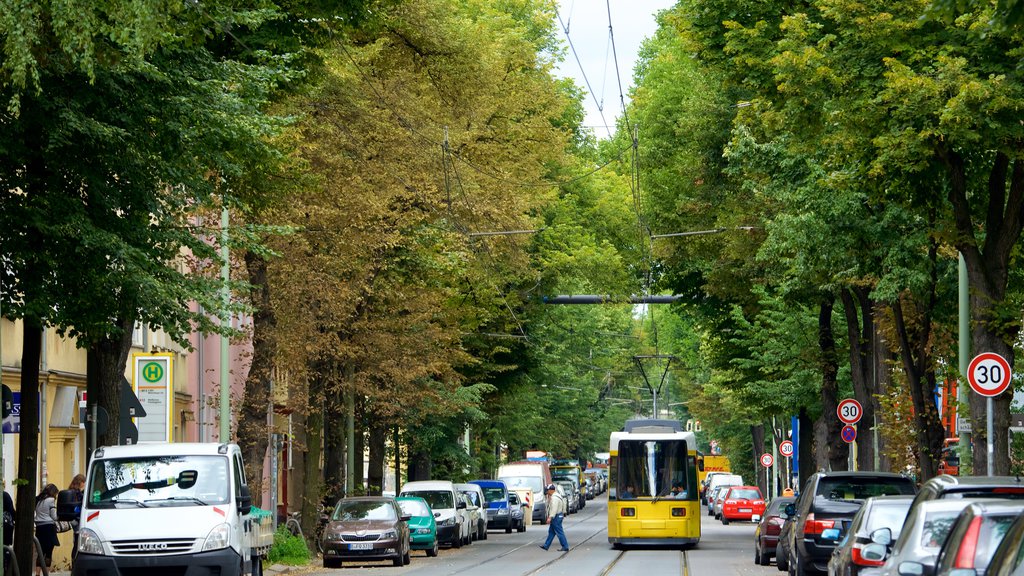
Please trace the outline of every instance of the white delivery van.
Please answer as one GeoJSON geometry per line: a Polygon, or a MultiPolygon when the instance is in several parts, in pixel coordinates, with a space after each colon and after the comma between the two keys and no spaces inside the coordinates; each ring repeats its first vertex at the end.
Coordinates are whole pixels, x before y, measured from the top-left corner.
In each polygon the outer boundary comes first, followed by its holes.
{"type": "Polygon", "coordinates": [[[501,465],[498,470],[497,479],[504,481],[510,490],[520,491],[528,488],[532,493],[532,521],[547,524],[546,495],[545,490],[546,486],[552,483],[552,479],[548,463],[543,461],[526,461],[501,465]]]}
{"type": "Polygon", "coordinates": [[[445,543],[457,548],[472,542],[472,528],[467,509],[467,503],[451,481],[430,480],[406,482],[401,488],[400,496],[413,496],[423,498],[429,505],[435,517],[437,529],[437,538],[439,543],[445,543]]]}
{"type": "Polygon", "coordinates": [[[79,549],[73,567],[73,576],[150,576],[154,574],[176,574],[194,576],[260,576],[262,572],[261,556],[272,542],[259,537],[256,524],[251,517],[251,499],[239,447],[234,444],[202,443],[157,443],[98,448],[88,469],[80,517],[79,549]]]}

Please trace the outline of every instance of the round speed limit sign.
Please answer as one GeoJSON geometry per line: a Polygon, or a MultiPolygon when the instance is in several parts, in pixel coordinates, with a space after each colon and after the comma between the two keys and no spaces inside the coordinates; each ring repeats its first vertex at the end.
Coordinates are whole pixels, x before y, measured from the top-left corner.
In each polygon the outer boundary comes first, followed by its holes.
{"type": "Polygon", "coordinates": [[[837,407],[837,416],[842,422],[848,425],[852,425],[857,423],[861,419],[863,411],[862,405],[855,399],[845,399],[840,402],[837,407]]]}
{"type": "Polygon", "coordinates": [[[1011,380],[1011,370],[1008,361],[1000,355],[989,352],[978,354],[971,362],[967,374],[971,388],[980,395],[988,397],[997,396],[1007,389],[1011,380]]]}
{"type": "Polygon", "coordinates": [[[792,456],[794,451],[794,446],[792,442],[787,440],[779,444],[779,451],[782,456],[787,458],[792,456]]]}
{"type": "Polygon", "coordinates": [[[767,468],[772,466],[774,462],[774,459],[771,453],[763,453],[760,458],[760,462],[763,466],[767,468]]]}

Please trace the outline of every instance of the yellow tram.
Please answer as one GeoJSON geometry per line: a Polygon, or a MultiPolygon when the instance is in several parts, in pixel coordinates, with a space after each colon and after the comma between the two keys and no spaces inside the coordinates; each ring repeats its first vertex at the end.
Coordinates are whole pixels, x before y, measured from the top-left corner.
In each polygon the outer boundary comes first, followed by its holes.
{"type": "Polygon", "coordinates": [[[699,542],[701,532],[696,438],[693,433],[684,431],[677,420],[629,420],[622,431],[612,433],[610,440],[608,521],[608,540],[615,548],[631,545],[676,545],[690,548],[699,542]]]}

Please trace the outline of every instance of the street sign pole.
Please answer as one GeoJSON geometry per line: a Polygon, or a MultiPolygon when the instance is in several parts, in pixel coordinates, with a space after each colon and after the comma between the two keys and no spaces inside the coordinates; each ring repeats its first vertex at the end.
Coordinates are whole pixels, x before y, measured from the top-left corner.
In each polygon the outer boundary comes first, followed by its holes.
{"type": "Polygon", "coordinates": [[[986,412],[987,476],[994,476],[993,398],[1007,390],[1012,379],[1011,368],[1007,360],[997,353],[983,352],[974,357],[969,366],[967,375],[971,388],[977,393],[986,397],[986,412]]]}
{"type": "Polygon", "coordinates": [[[987,450],[987,476],[994,476],[994,445],[993,430],[994,426],[993,407],[993,399],[990,395],[986,401],[986,412],[987,428],[986,432],[987,450]]]}

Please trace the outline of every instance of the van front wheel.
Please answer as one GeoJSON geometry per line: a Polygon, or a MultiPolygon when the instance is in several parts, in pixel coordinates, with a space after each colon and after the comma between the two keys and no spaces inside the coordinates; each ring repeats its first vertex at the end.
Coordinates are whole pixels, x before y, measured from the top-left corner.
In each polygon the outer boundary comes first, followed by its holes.
{"type": "Polygon", "coordinates": [[[263,576],[262,561],[261,557],[257,555],[253,555],[251,559],[251,576],[263,576]]]}

